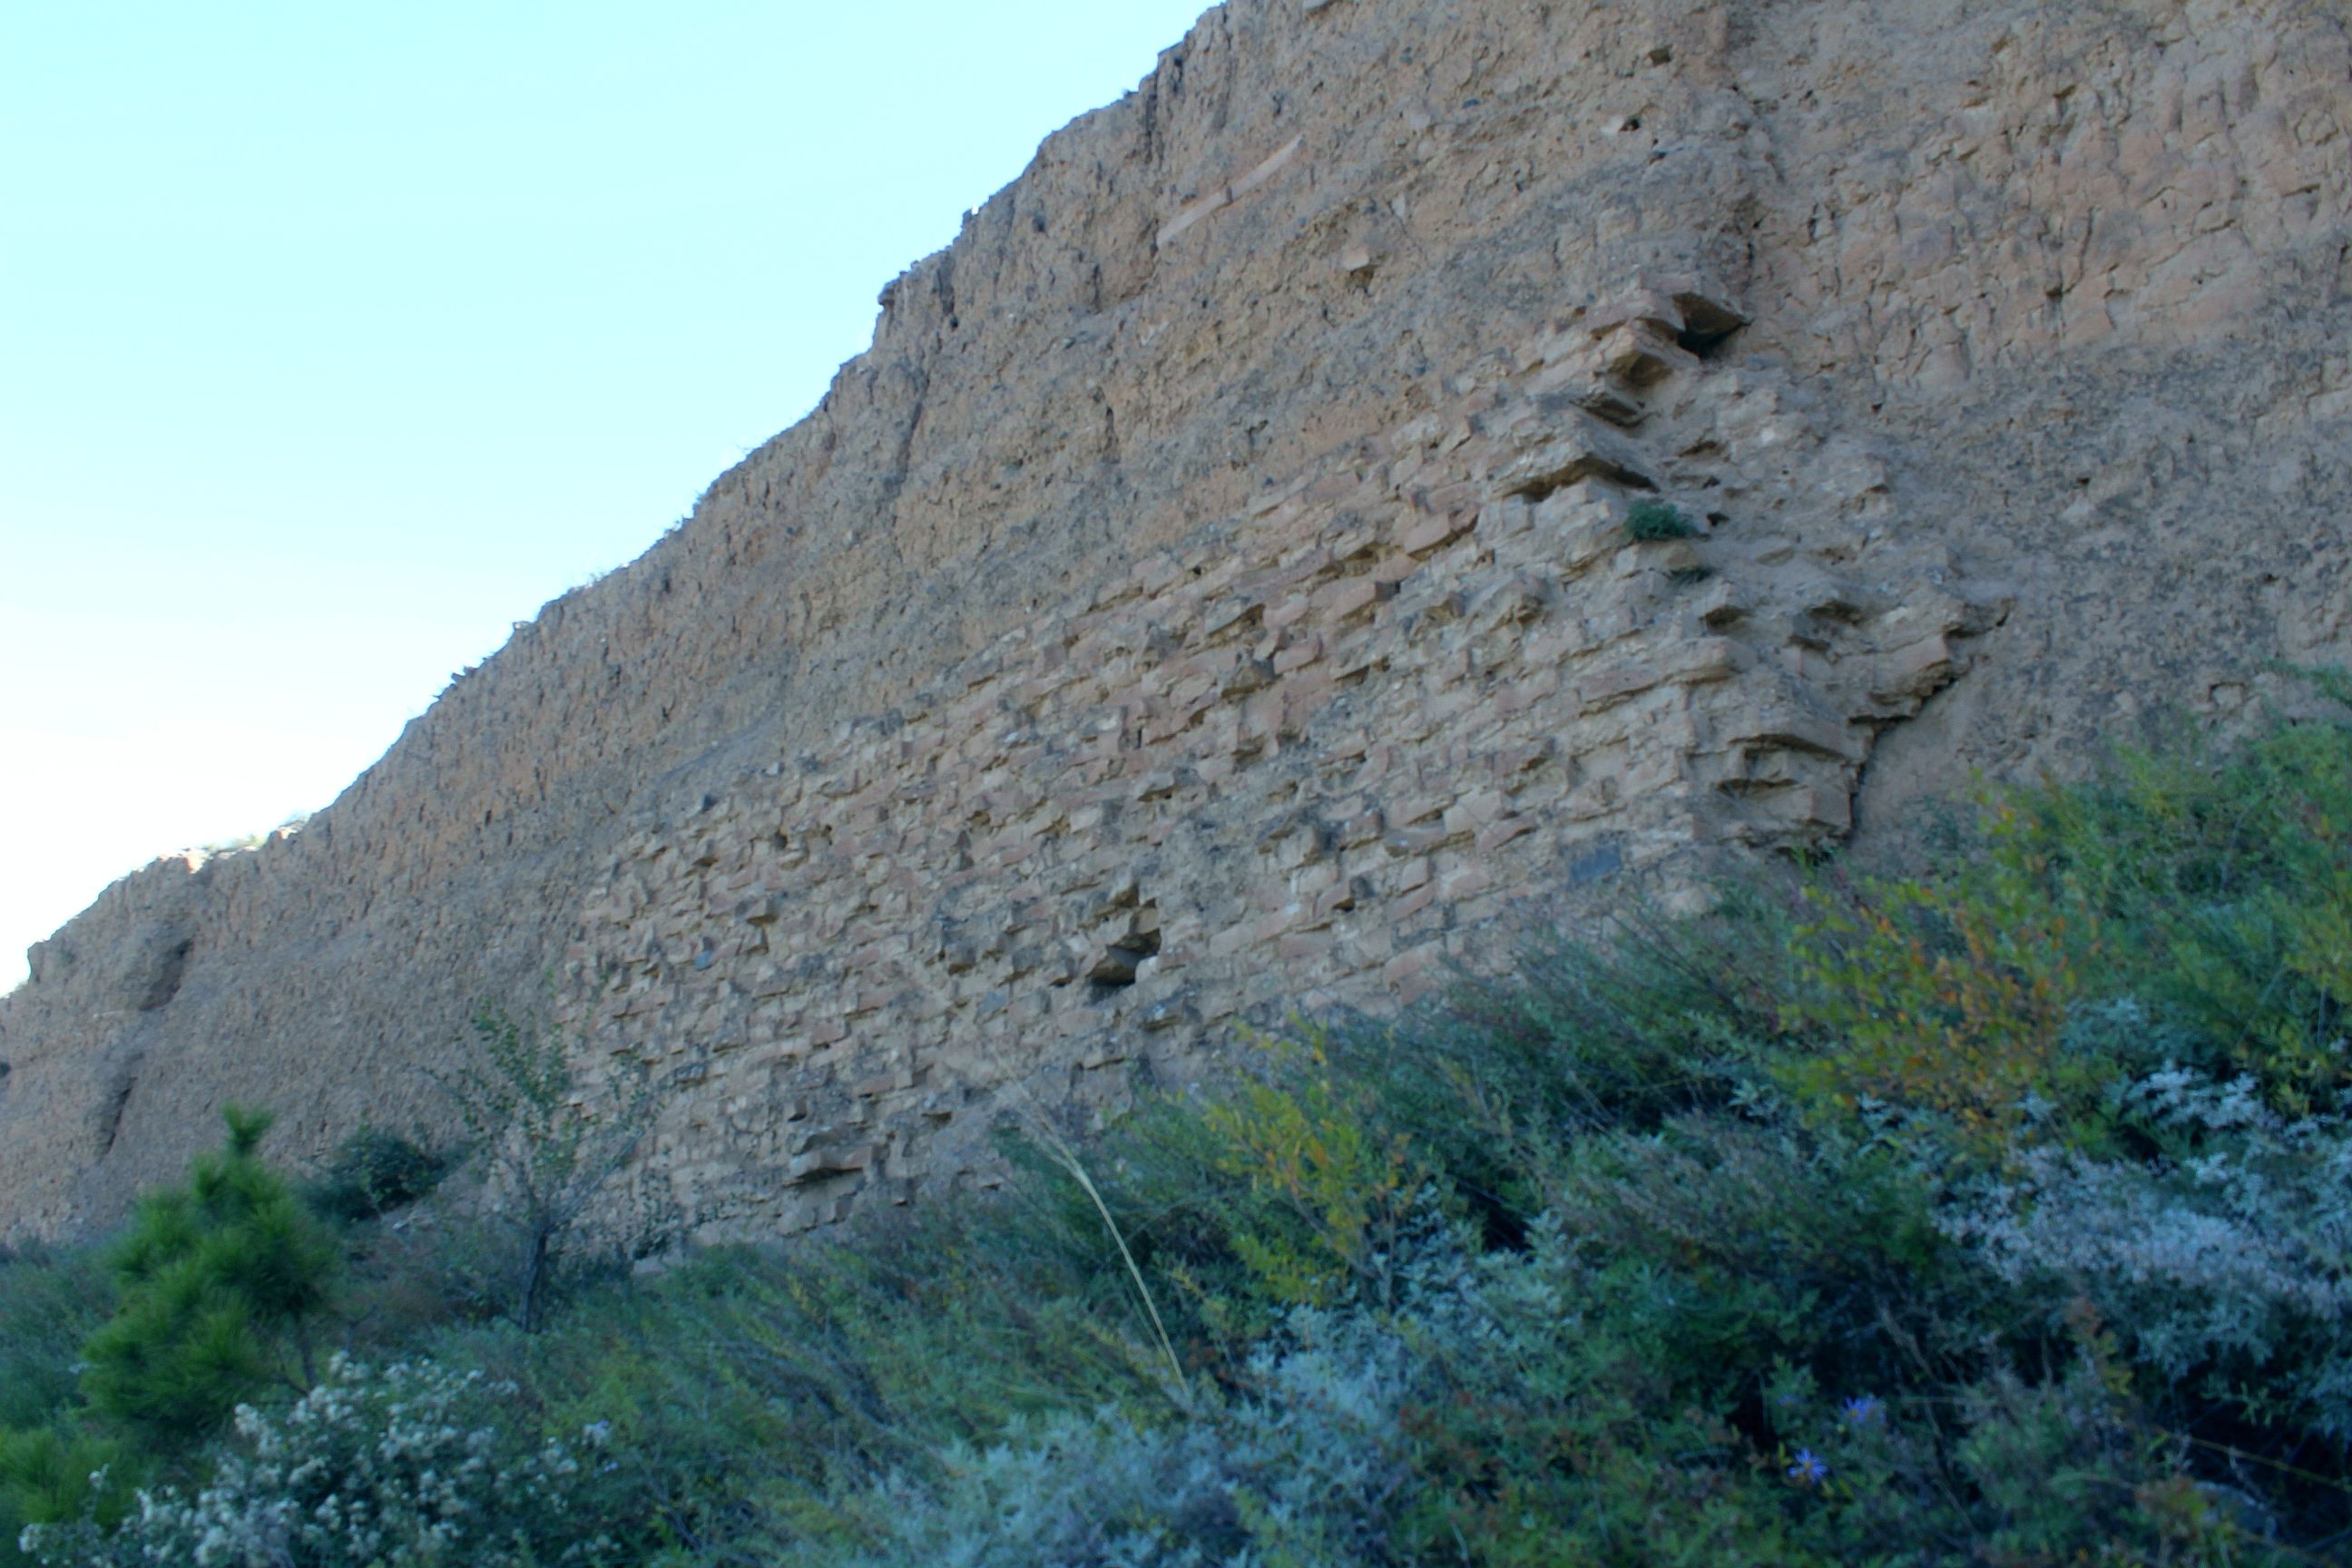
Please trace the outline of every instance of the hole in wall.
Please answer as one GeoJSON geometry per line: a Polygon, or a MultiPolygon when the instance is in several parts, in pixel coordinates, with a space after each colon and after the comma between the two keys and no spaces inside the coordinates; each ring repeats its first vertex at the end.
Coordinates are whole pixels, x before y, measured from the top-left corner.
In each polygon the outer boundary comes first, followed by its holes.
{"type": "Polygon", "coordinates": [[[162,954],[157,968],[139,1005],[141,1012],[152,1012],[161,1009],[175,996],[182,984],[188,957],[193,948],[193,939],[180,941],[162,954]]]}
{"type": "Polygon", "coordinates": [[[1089,971],[1087,976],[1090,983],[1102,988],[1116,988],[1134,984],[1139,965],[1160,951],[1160,941],[1158,931],[1130,936],[1107,948],[1089,971]]]}
{"type": "Polygon", "coordinates": [[[1128,923],[1128,931],[1105,948],[1086,975],[1091,984],[1103,991],[1134,984],[1140,965],[1161,951],[1161,934],[1156,900],[1140,901],[1128,923]]]}
{"type": "Polygon", "coordinates": [[[1717,334],[1706,335],[1687,328],[1676,336],[1678,344],[1701,361],[1717,360],[1738,331],[1737,327],[1717,334]]]}
{"type": "Polygon", "coordinates": [[[1718,356],[1730,341],[1747,323],[1746,319],[1727,306],[1702,294],[1687,291],[1672,294],[1674,303],[1682,315],[1685,325],[1675,340],[1684,349],[1703,359],[1718,356]]]}

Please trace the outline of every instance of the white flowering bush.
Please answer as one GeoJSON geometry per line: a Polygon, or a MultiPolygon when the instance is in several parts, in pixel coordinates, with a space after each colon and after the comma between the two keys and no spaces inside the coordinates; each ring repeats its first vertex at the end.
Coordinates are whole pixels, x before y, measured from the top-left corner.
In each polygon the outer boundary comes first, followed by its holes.
{"type": "Polygon", "coordinates": [[[1444,1389],[1444,1358],[1492,1338],[1493,1315],[1482,1297],[1481,1269],[1463,1238],[1423,1203],[1381,1268],[1397,1287],[1394,1310],[1295,1308],[1245,1361],[1231,1397],[1210,1398],[1169,1424],[1149,1426],[1116,1411],[1018,1424],[1006,1440],[982,1450],[958,1447],[930,1482],[897,1477],[845,1510],[868,1539],[858,1550],[825,1562],[845,1568],[1218,1568],[1279,1563],[1303,1568],[1349,1568],[1385,1562],[1399,1512],[1414,1496],[1409,1412],[1444,1389]]]}
{"type": "Polygon", "coordinates": [[[834,1560],[842,1568],[893,1568],[918,1563],[938,1568],[1192,1568],[1277,1562],[1316,1568],[1376,1562],[1408,1474],[1399,1415],[1414,1393],[1421,1363],[1397,1327],[1365,1314],[1302,1310],[1293,1315],[1284,1348],[1263,1347],[1251,1361],[1251,1395],[1198,1411],[1192,1419],[1154,1428],[1113,1412],[1019,1425],[1002,1444],[950,1452],[938,1483],[896,1479],[851,1508],[883,1542],[834,1560]]]}
{"type": "Polygon", "coordinates": [[[211,1482],[192,1491],[168,1487],[141,1493],[130,1517],[110,1534],[91,1527],[35,1526],[24,1532],[23,1551],[53,1568],[547,1568],[618,1563],[622,1556],[612,1540],[584,1529],[574,1505],[584,1474],[593,1474],[604,1434],[592,1428],[575,1445],[554,1440],[518,1450],[489,1418],[489,1402],[514,1390],[427,1363],[397,1363],[378,1370],[338,1356],[319,1385],[283,1411],[240,1406],[211,1482]]]}
{"type": "Polygon", "coordinates": [[[2126,1333],[2137,1357],[2173,1379],[2210,1382],[2215,1397],[2249,1384],[2297,1396],[2309,1426],[2336,1439],[2352,1438],[2352,1130],[2337,1113],[2289,1117],[2265,1104],[2251,1078],[2224,1079],[2171,1064],[2126,1085],[2116,1095],[2120,1117],[2161,1152],[2147,1160],[2094,1158],[2072,1148],[2035,1147],[2020,1152],[2013,1171],[1951,1206],[1938,1219],[1947,1234],[1975,1247],[2011,1282],[2056,1285],[2055,1301],[2080,1291],[2126,1333]]]}

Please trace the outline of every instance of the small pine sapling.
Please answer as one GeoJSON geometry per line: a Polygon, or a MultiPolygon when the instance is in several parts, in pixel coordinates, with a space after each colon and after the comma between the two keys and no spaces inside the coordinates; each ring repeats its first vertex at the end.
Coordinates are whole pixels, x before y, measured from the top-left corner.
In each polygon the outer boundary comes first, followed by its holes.
{"type": "Polygon", "coordinates": [[[310,1327],[330,1303],[341,1258],[333,1239],[299,1201],[287,1179],[263,1163],[257,1149],[272,1121],[269,1113],[231,1106],[223,1110],[229,1134],[223,1148],[196,1157],[184,1184],[147,1194],[109,1261],[121,1289],[120,1307],[85,1345],[84,1389],[97,1412],[164,1443],[191,1441],[210,1432],[241,1403],[272,1384],[305,1390],[318,1378],[310,1327]]]}

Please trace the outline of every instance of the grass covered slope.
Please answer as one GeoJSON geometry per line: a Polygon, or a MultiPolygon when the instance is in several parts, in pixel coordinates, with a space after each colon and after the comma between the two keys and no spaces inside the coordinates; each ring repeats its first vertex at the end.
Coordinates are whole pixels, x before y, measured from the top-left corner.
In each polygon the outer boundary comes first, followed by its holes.
{"type": "Polygon", "coordinates": [[[1260,1074],[1220,1100],[1167,1102],[1084,1142],[1039,1126],[1016,1148],[1024,1175],[994,1201],[924,1211],[856,1240],[705,1255],[652,1281],[573,1279],[535,1335],[474,1311],[464,1248],[416,1247],[350,1203],[329,1363],[281,1376],[199,1436],[170,1444],[120,1418],[100,1363],[74,1371],[136,1304],[135,1258],[16,1258],[0,1275],[0,1513],[34,1563],[893,1564],[2271,1563],[2352,1561],[2352,1133],[2345,1000],[2352,997],[2352,727],[2284,725],[2227,759],[2134,760],[2095,785],[2001,795],[1934,869],[1908,880],[1852,880],[1834,868],[1733,889],[1718,916],[1527,953],[1517,975],[1392,1025],[1306,1030],[1266,1043],[1260,1074]]]}

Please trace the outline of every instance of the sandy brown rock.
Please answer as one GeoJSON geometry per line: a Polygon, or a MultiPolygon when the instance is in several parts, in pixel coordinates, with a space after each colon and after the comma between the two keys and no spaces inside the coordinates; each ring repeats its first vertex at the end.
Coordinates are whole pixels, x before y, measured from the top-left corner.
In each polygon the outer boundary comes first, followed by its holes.
{"type": "Polygon", "coordinates": [[[1971,776],[2072,768],[2171,709],[2227,724],[2279,692],[2269,660],[2341,661],[2352,613],[2352,37],[2328,3],[1564,4],[1236,0],[1205,20],[1135,94],[1060,132],[957,240],[887,289],[875,342],[812,416],[718,479],[688,521],[626,571],[548,606],[300,835],[210,863],[163,862],[119,885],[37,952],[33,979],[0,1006],[0,1231],[100,1224],[205,1141],[225,1100],[278,1106],[283,1152],[313,1153],[356,1122],[436,1115],[421,1069],[453,1058],[471,997],[553,995],[597,1071],[648,1065],[682,1083],[639,1174],[704,1237],[774,1233],[989,1176],[981,1133],[1017,1107],[1093,1107],[1207,1069],[1236,1023],[1299,1007],[1391,1005],[1507,933],[1719,852],[1895,835],[1971,776]],[[1677,507],[1689,537],[1633,540],[1629,508],[1677,507]]]}

